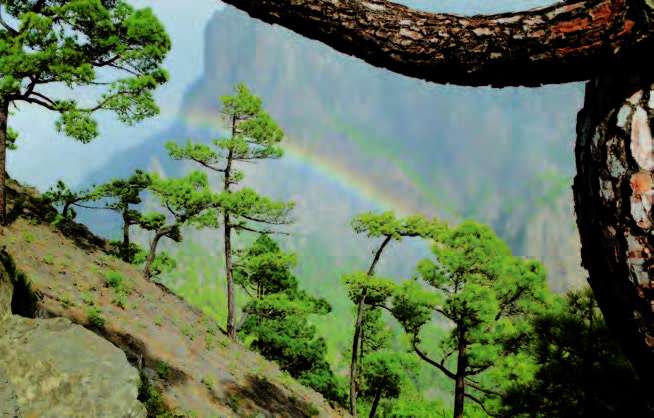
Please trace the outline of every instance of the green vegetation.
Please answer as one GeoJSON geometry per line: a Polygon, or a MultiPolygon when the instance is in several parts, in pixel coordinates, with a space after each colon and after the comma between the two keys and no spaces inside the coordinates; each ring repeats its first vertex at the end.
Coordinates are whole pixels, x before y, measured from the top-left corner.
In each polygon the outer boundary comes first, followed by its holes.
{"type": "MultiPolygon", "coordinates": [[[[367,272],[359,272],[347,275],[345,281],[349,296],[356,307],[356,320],[354,328],[350,366],[349,405],[351,415],[357,415],[357,401],[359,364],[361,360],[361,352],[367,343],[366,338],[371,339],[378,331],[379,325],[375,326],[374,322],[379,322],[379,312],[373,311],[380,309],[393,292],[394,284],[391,280],[374,276],[376,266],[388,244],[392,241],[399,241],[408,237],[427,237],[431,234],[435,224],[419,216],[410,217],[406,219],[397,219],[393,213],[388,212],[381,214],[366,213],[356,217],[352,223],[355,232],[365,234],[370,238],[380,239],[381,243],[373,254],[373,259],[367,272]],[[375,327],[375,332],[363,332],[366,325],[375,327]]],[[[377,408],[375,403],[373,410],[377,408]]]]}
{"type": "Polygon", "coordinates": [[[94,327],[98,329],[103,329],[105,324],[105,320],[102,315],[102,311],[97,307],[93,306],[89,306],[86,311],[89,324],[94,327]]]}
{"type": "Polygon", "coordinates": [[[240,253],[236,263],[235,280],[252,298],[243,309],[245,318],[239,332],[251,347],[263,354],[266,358],[276,361],[281,367],[300,382],[313,388],[329,399],[342,402],[344,397],[340,390],[338,382],[325,358],[326,345],[324,339],[316,335],[316,328],[309,323],[310,316],[328,314],[331,308],[325,300],[312,297],[298,288],[298,281],[291,272],[291,268],[295,263],[295,255],[282,252],[277,243],[266,235],[261,235],[252,245],[240,253]]]}
{"type": "Polygon", "coordinates": [[[647,405],[648,394],[636,377],[633,369],[608,331],[592,293],[588,289],[571,293],[534,318],[533,331],[527,335],[527,352],[539,366],[533,378],[526,381],[514,381],[504,393],[500,412],[502,417],[534,417],[538,418],[575,416],[590,417],[649,417],[652,411],[647,405]]]}
{"type": "Polygon", "coordinates": [[[99,111],[113,112],[121,122],[131,124],[157,114],[159,110],[152,94],[153,90],[168,79],[168,75],[161,65],[171,47],[171,43],[162,25],[149,9],[135,9],[124,1],[101,2],[96,0],[58,1],[39,1],[7,0],[2,3],[3,10],[12,20],[2,20],[3,28],[0,34],[0,121],[0,180],[0,223],[6,224],[6,148],[15,146],[17,134],[8,128],[9,108],[20,103],[29,103],[60,114],[55,126],[57,130],[81,142],[89,142],[98,135],[98,126],[93,114],[99,111]],[[97,89],[94,103],[80,103],[78,89],[83,86],[91,86],[97,89]],[[58,84],[62,89],[42,89],[45,85],[58,84]],[[111,69],[114,79],[107,79],[104,69],[111,69]],[[69,94],[51,95],[52,91],[67,91],[69,94]]]}
{"type": "Polygon", "coordinates": [[[162,179],[157,175],[153,176],[149,188],[158,199],[161,207],[166,208],[173,221],[168,223],[165,215],[158,212],[146,214],[140,217],[139,226],[145,230],[154,232],[144,270],[145,277],[149,279],[153,274],[157,275],[163,270],[162,265],[170,264],[168,255],[160,255],[157,262],[157,248],[161,239],[165,237],[177,242],[182,240],[181,228],[186,225],[194,226],[199,228],[208,227],[218,227],[215,209],[218,203],[218,196],[211,192],[206,174],[199,172],[194,172],[180,179],[162,179]]]}
{"type": "Polygon", "coordinates": [[[545,307],[547,295],[544,269],[538,262],[512,257],[509,249],[488,227],[471,222],[465,222],[456,227],[439,229],[434,235],[434,260],[423,260],[418,266],[419,277],[429,287],[425,287],[417,281],[409,281],[403,284],[393,299],[393,315],[400,321],[410,338],[412,347],[421,359],[437,369],[455,382],[454,397],[454,418],[464,417],[464,400],[469,399],[485,410],[487,406],[482,398],[497,394],[506,382],[527,381],[533,372],[532,362],[520,349],[520,340],[532,331],[530,319],[545,307]],[[423,347],[422,328],[433,319],[434,315],[449,322],[451,329],[448,336],[439,342],[445,355],[439,358],[430,357],[423,347]],[[485,386],[482,379],[503,367],[507,374],[485,386]],[[447,366],[455,361],[454,368],[447,366]]]}
{"type": "Polygon", "coordinates": [[[113,271],[107,271],[105,274],[105,283],[108,287],[113,289],[114,295],[112,302],[119,307],[123,309],[127,308],[127,298],[131,291],[131,287],[127,282],[124,276],[117,272],[113,271]]]}
{"type": "Polygon", "coordinates": [[[137,170],[133,175],[126,179],[116,179],[97,187],[94,192],[97,199],[101,199],[105,201],[105,208],[113,211],[117,213],[121,216],[122,224],[122,241],[116,243],[117,250],[116,253],[123,261],[130,263],[134,263],[142,251],[139,246],[131,242],[130,229],[133,226],[139,225],[141,221],[141,214],[133,207],[142,203],[142,193],[151,185],[152,181],[150,176],[142,171],[137,170]]]}
{"type": "Polygon", "coordinates": [[[213,141],[213,147],[189,141],[181,146],[173,142],[168,143],[167,147],[172,158],[179,160],[190,160],[221,175],[220,187],[222,191],[219,204],[223,231],[225,270],[227,285],[227,334],[231,339],[236,339],[236,309],[233,256],[235,249],[232,243],[233,233],[246,231],[258,233],[271,233],[266,225],[283,225],[289,223],[288,215],[294,204],[273,201],[248,188],[232,189],[244,180],[244,173],[237,169],[237,164],[253,163],[259,160],[280,158],[283,152],[279,145],[284,136],[283,131],[263,108],[261,99],[252,94],[244,84],[238,84],[235,89],[234,95],[222,97],[223,117],[230,127],[231,136],[213,141]]]}
{"type": "Polygon", "coordinates": [[[55,220],[55,224],[59,223],[62,219],[72,220],[75,219],[77,214],[73,207],[83,207],[82,202],[94,201],[98,199],[96,191],[94,187],[79,191],[73,191],[62,181],[60,180],[43,195],[44,201],[56,206],[61,206],[62,208],[60,217],[55,220]]]}

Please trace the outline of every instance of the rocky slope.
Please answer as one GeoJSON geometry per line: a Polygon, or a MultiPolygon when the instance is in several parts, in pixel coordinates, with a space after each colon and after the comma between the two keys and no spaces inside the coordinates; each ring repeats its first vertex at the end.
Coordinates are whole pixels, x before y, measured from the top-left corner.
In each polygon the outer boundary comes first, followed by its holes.
{"type": "Polygon", "coordinates": [[[240,345],[230,342],[215,323],[161,286],[142,279],[140,271],[108,255],[104,250],[104,242],[91,234],[83,226],[72,224],[50,225],[56,212],[40,203],[36,192],[12,184],[11,213],[20,214],[9,226],[0,231],[0,245],[5,266],[14,271],[11,290],[6,270],[0,270],[0,357],[0,382],[9,381],[9,390],[0,384],[1,416],[12,416],[12,408],[19,411],[18,416],[57,416],[112,417],[143,416],[147,407],[148,416],[172,417],[176,416],[219,417],[253,416],[276,417],[336,417],[344,414],[335,410],[318,394],[300,385],[271,363],[240,345]],[[50,411],[41,415],[28,408],[46,408],[51,405],[50,411]],[[74,413],[64,413],[58,408],[76,408],[74,413]],[[137,388],[142,405],[136,402],[137,388]]]}

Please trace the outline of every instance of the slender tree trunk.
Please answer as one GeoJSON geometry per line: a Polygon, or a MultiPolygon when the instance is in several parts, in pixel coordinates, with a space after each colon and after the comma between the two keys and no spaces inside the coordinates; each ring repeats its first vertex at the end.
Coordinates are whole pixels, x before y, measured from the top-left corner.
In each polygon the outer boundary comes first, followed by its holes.
{"type": "MultiPolygon", "coordinates": [[[[352,347],[352,352],[350,368],[350,396],[349,411],[352,416],[356,417],[357,413],[357,386],[359,354],[363,342],[362,335],[362,329],[365,306],[365,300],[368,292],[365,288],[357,304],[357,312],[352,347]]],[[[391,236],[387,236],[375,253],[371,264],[367,273],[368,277],[373,276],[377,264],[385,248],[391,240],[391,236]]]]}
{"type": "Polygon", "coordinates": [[[378,389],[373,400],[369,416],[369,418],[373,418],[377,415],[376,414],[379,402],[381,398],[381,389],[378,389]]]}
{"type": "Polygon", "coordinates": [[[6,179],[7,175],[6,168],[7,134],[8,128],[7,120],[8,122],[8,116],[9,104],[3,100],[0,103],[0,225],[7,225],[8,220],[7,217],[7,202],[6,179]]]}
{"type": "Polygon", "coordinates": [[[123,230],[122,255],[122,259],[126,262],[131,262],[129,254],[130,250],[130,234],[129,236],[130,220],[128,214],[128,209],[124,209],[122,214],[123,220],[123,230]]]}
{"type": "Polygon", "coordinates": [[[156,257],[156,253],[158,244],[160,240],[164,235],[161,231],[156,233],[150,245],[150,250],[146,262],[144,270],[144,277],[149,280],[151,277],[151,267],[156,257]]]}
{"type": "Polygon", "coordinates": [[[67,219],[69,218],[68,213],[70,209],[70,203],[68,202],[66,202],[63,207],[62,212],[62,214],[63,218],[67,219]]]}
{"type": "Polygon", "coordinates": [[[467,367],[467,358],[465,336],[465,332],[460,330],[459,335],[458,348],[457,367],[455,379],[455,390],[454,407],[453,418],[464,418],[465,387],[465,374],[467,367]]]}
{"type": "Polygon", "coordinates": [[[628,69],[599,77],[587,84],[585,106],[578,116],[576,155],[578,172],[574,184],[575,205],[582,246],[582,263],[589,273],[589,282],[609,327],[645,384],[654,384],[654,248],[654,220],[652,214],[654,199],[654,183],[652,175],[654,168],[654,144],[651,127],[654,116],[654,100],[651,67],[644,62],[637,67],[643,71],[628,69]]]}
{"type": "MultiPolygon", "coordinates": [[[[236,340],[235,301],[233,273],[231,232],[232,230],[230,215],[227,211],[223,216],[224,228],[224,241],[225,263],[225,269],[227,285],[227,291],[228,307],[226,328],[228,337],[233,340],[236,340]]],[[[231,174],[233,159],[233,151],[231,148],[228,153],[224,177],[223,191],[230,192],[231,182],[231,174]]],[[[234,138],[236,131],[236,117],[232,117],[232,138],[234,138]]]]}
{"type": "Polygon", "coordinates": [[[359,350],[361,343],[360,335],[362,331],[363,317],[365,306],[365,300],[367,293],[364,289],[357,305],[357,313],[353,338],[351,362],[350,367],[350,395],[349,412],[353,417],[357,417],[357,384],[358,370],[359,350]]]}
{"type": "Polygon", "coordinates": [[[235,316],[235,300],[234,289],[232,257],[231,233],[230,218],[229,213],[224,216],[224,240],[225,262],[225,266],[227,286],[228,312],[227,323],[227,331],[228,337],[235,341],[236,337],[235,316]]]}

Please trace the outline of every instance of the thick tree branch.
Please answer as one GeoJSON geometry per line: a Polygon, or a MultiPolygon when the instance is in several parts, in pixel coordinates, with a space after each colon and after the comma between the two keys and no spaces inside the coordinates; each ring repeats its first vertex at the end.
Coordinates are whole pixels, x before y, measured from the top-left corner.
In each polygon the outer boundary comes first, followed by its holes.
{"type": "Polygon", "coordinates": [[[418,11],[384,0],[223,0],[263,21],[282,25],[306,37],[321,41],[344,53],[358,57],[372,64],[402,74],[435,82],[474,86],[489,85],[497,87],[521,85],[529,86],[587,80],[608,66],[617,65],[620,59],[651,46],[653,29],[643,0],[572,0],[545,8],[516,13],[466,17],[418,11]]]}
{"type": "Polygon", "coordinates": [[[468,398],[474,402],[481,407],[482,410],[488,415],[492,417],[497,415],[492,414],[488,411],[482,401],[474,396],[468,393],[464,393],[464,396],[468,398]]]}
{"type": "Polygon", "coordinates": [[[19,32],[8,24],[2,17],[2,7],[0,7],[0,25],[13,35],[17,35],[19,32]]]}
{"type": "Polygon", "coordinates": [[[269,235],[281,235],[290,236],[291,234],[285,232],[265,229],[257,229],[242,225],[238,224],[230,224],[230,226],[234,229],[247,231],[260,234],[269,235]]]}
{"type": "Polygon", "coordinates": [[[424,353],[420,350],[416,342],[414,340],[413,345],[414,350],[422,360],[435,367],[445,374],[449,378],[454,380],[456,377],[456,375],[440,363],[437,362],[430,358],[424,353]]]}
{"type": "Polygon", "coordinates": [[[501,393],[487,389],[483,388],[482,386],[475,382],[467,378],[465,380],[466,385],[474,389],[487,395],[501,396],[501,393]]]}
{"type": "Polygon", "coordinates": [[[53,111],[57,111],[56,107],[50,102],[49,102],[35,98],[35,97],[30,96],[28,97],[18,97],[17,100],[20,100],[28,103],[35,104],[39,105],[49,110],[53,111]]]}

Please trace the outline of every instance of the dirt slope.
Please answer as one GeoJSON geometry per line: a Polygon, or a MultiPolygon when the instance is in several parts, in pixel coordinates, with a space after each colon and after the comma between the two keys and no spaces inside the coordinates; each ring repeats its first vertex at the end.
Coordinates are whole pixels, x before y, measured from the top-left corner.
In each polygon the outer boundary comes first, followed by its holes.
{"type": "Polygon", "coordinates": [[[277,366],[238,344],[230,342],[215,323],[172,293],[156,284],[143,280],[140,270],[107,254],[104,250],[105,243],[77,224],[54,227],[51,223],[55,214],[50,207],[42,205],[34,190],[22,188],[14,183],[10,198],[13,202],[10,209],[16,219],[0,233],[0,249],[13,260],[18,270],[24,273],[28,284],[15,286],[12,310],[16,315],[44,317],[64,317],[93,330],[123,350],[131,363],[137,367],[146,383],[142,391],[142,399],[153,417],[167,411],[175,411],[170,416],[227,417],[344,417],[344,412],[334,410],[319,394],[301,385],[279,370],[277,366]],[[33,304],[30,300],[30,294],[37,296],[33,304]]]}

